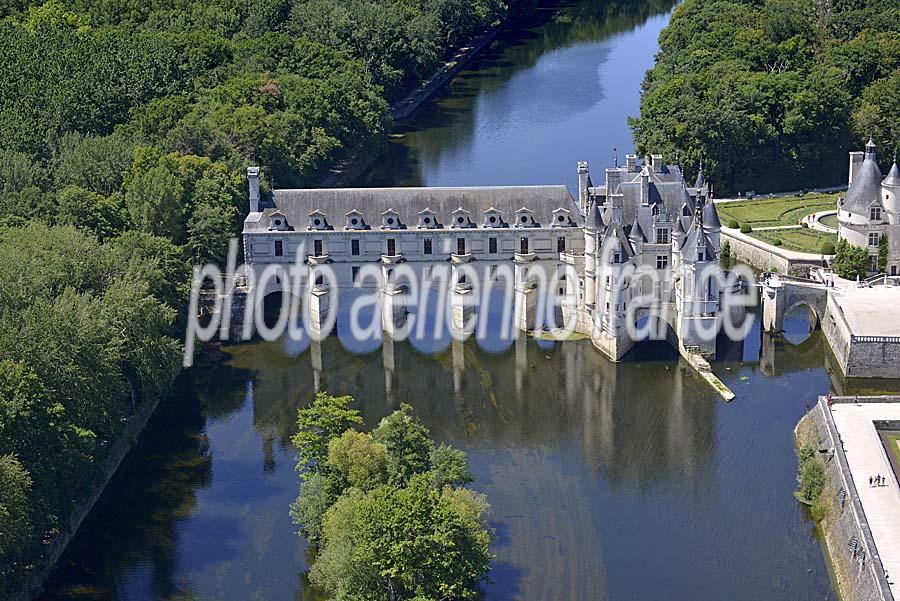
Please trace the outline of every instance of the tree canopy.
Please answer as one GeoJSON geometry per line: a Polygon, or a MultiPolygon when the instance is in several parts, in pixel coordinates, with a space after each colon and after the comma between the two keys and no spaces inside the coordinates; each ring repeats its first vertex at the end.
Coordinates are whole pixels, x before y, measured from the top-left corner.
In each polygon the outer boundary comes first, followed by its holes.
{"type": "Polygon", "coordinates": [[[687,0],[675,10],[666,29],[660,34],[660,51],[643,84],[640,117],[631,121],[639,153],[661,152],[672,161],[677,156],[692,178],[702,158],[706,177],[721,193],[786,190],[846,182],[848,150],[861,148],[871,135],[887,151],[880,154],[887,159],[900,143],[897,116],[900,103],[900,6],[893,0],[818,3],[805,0],[687,0]]]}
{"type": "Polygon", "coordinates": [[[408,404],[384,418],[371,434],[352,429],[362,421],[358,412],[350,407],[352,399],[319,393],[311,405],[298,412],[298,467],[304,475],[299,495],[290,511],[302,534],[318,548],[309,579],[337,599],[379,600],[384,599],[408,599],[427,600],[476,598],[475,586],[487,575],[490,559],[489,546],[491,535],[486,519],[488,506],[484,496],[462,486],[472,481],[464,452],[445,445],[436,446],[408,404]]]}

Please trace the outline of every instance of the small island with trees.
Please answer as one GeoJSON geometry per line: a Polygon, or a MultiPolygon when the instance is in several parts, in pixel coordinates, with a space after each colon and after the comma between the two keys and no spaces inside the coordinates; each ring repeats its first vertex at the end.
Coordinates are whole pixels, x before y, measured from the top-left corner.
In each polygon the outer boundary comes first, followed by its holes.
{"type": "Polygon", "coordinates": [[[351,407],[352,398],[318,393],[311,405],[298,411],[298,431],[293,440],[299,454],[298,469],[302,480],[299,496],[290,511],[302,534],[318,550],[309,576],[312,583],[339,600],[401,600],[430,601],[477,598],[476,585],[486,577],[489,568],[491,531],[486,520],[488,505],[485,496],[464,486],[472,482],[464,452],[432,440],[426,427],[413,415],[411,406],[405,404],[382,420],[370,434],[356,429],[363,422],[359,412],[351,407]]]}

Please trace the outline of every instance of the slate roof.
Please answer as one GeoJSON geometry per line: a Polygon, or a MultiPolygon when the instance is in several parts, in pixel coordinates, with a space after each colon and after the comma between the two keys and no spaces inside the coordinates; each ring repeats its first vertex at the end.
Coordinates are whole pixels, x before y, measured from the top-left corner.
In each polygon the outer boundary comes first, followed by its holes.
{"type": "Polygon", "coordinates": [[[721,224],[714,201],[707,201],[703,208],[703,223],[705,228],[710,229],[721,229],[721,224]]]}
{"type": "Polygon", "coordinates": [[[709,237],[702,228],[695,223],[688,232],[681,250],[683,260],[689,262],[697,262],[699,251],[705,248],[706,261],[713,260],[716,256],[715,247],[709,237]]]}
{"type": "Polygon", "coordinates": [[[895,160],[888,174],[882,182],[883,185],[900,186],[900,167],[899,169],[897,163],[895,160]]]}
{"type": "Polygon", "coordinates": [[[868,217],[870,205],[875,201],[880,199],[882,176],[873,152],[868,152],[855,174],[846,194],[842,210],[868,217]]]}
{"type": "Polygon", "coordinates": [[[597,231],[602,230],[605,226],[603,221],[601,208],[597,202],[593,202],[585,224],[586,229],[597,231]]]}
{"type": "Polygon", "coordinates": [[[565,185],[548,186],[369,188],[289,189],[275,190],[271,199],[260,206],[262,214],[250,214],[244,224],[244,232],[257,232],[268,231],[268,217],[277,210],[284,214],[289,225],[297,231],[305,231],[309,223],[309,215],[317,210],[324,213],[330,226],[341,231],[346,224],[346,214],[354,210],[359,211],[368,225],[373,228],[381,227],[383,212],[391,210],[396,212],[402,225],[413,229],[419,224],[419,213],[427,208],[434,212],[438,222],[445,227],[451,226],[451,213],[460,208],[468,211],[472,222],[478,227],[482,225],[485,211],[493,208],[499,211],[504,221],[514,223],[516,211],[522,208],[533,210],[534,220],[542,227],[552,226],[553,211],[560,208],[566,209],[575,225],[583,226],[583,220],[575,201],[565,185]]]}
{"type": "Polygon", "coordinates": [[[630,228],[629,237],[637,239],[643,241],[647,240],[645,235],[638,220],[636,216],[630,228]]]}

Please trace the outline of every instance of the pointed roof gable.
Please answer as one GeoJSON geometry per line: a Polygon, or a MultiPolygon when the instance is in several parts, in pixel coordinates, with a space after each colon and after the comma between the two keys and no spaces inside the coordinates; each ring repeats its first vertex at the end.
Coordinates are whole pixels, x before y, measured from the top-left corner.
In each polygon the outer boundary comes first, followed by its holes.
{"type": "Polygon", "coordinates": [[[601,251],[610,245],[614,239],[618,241],[620,246],[628,258],[632,258],[635,254],[634,250],[621,224],[617,222],[614,222],[609,224],[603,237],[603,242],[601,246],[601,251]]]}

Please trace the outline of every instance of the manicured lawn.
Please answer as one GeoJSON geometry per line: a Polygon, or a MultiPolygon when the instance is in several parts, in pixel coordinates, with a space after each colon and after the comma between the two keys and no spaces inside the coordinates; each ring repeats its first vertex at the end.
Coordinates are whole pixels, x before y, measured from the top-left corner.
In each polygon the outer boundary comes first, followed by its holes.
{"type": "Polygon", "coordinates": [[[800,197],[779,197],[775,198],[761,197],[745,201],[716,204],[717,210],[723,224],[727,225],[728,221],[733,219],[741,223],[749,223],[753,228],[786,225],[798,225],[802,217],[811,213],[836,207],[836,194],[809,193],[800,197]]]}
{"type": "MultiPolygon", "coordinates": [[[[893,433],[889,434],[885,433],[885,438],[889,442],[888,446],[892,454],[897,466],[900,466],[900,433],[893,433]]],[[[900,478],[900,474],[896,475],[900,478]]]]}
{"type": "Polygon", "coordinates": [[[839,226],[837,215],[830,215],[822,218],[820,221],[823,225],[830,226],[828,227],[838,228],[839,226]]]}
{"type": "Polygon", "coordinates": [[[794,229],[759,231],[753,231],[750,235],[773,245],[776,240],[781,240],[782,244],[781,248],[797,251],[811,253],[820,253],[821,246],[824,241],[829,240],[836,245],[838,237],[834,234],[830,234],[806,228],[798,228],[794,229]]]}

